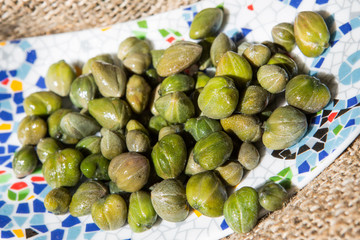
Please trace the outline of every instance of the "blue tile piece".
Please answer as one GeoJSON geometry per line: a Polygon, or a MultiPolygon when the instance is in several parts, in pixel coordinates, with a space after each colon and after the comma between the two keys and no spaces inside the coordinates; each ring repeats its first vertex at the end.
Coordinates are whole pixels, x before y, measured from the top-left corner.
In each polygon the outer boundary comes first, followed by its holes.
{"type": "Polygon", "coordinates": [[[0,119],[4,120],[5,121],[12,121],[13,119],[12,114],[6,111],[1,111],[0,114],[0,119]]]}
{"type": "Polygon", "coordinates": [[[15,39],[16,40],[11,40],[10,43],[16,44],[20,43],[21,40],[15,39]]]}
{"type": "Polygon", "coordinates": [[[13,218],[16,223],[19,227],[23,227],[22,226],[25,222],[27,219],[27,217],[25,217],[13,216],[13,218]]]}
{"type": "Polygon", "coordinates": [[[4,154],[5,152],[5,147],[0,146],[0,154],[4,154]]]}
{"type": "Polygon", "coordinates": [[[351,20],[350,19],[350,23],[353,30],[354,29],[358,27],[360,27],[360,17],[356,17],[358,18],[355,18],[351,20]]]}
{"type": "Polygon", "coordinates": [[[47,240],[47,236],[46,235],[44,236],[40,236],[35,238],[34,240],[47,240]]]}
{"type": "MultiPolygon", "coordinates": [[[[11,132],[9,133],[0,133],[0,143],[6,143],[11,134],[11,132]]],[[[0,158],[0,165],[1,163],[1,156],[0,158]]]]}
{"type": "Polygon", "coordinates": [[[311,123],[315,124],[319,124],[320,123],[321,115],[317,115],[316,117],[312,118],[311,123]]]}
{"type": "Polygon", "coordinates": [[[191,9],[191,7],[187,7],[183,9],[186,10],[190,11],[191,9]]]}
{"type": "Polygon", "coordinates": [[[17,74],[17,70],[10,70],[9,72],[12,77],[15,77],[17,74]]]}
{"type": "Polygon", "coordinates": [[[28,63],[23,63],[18,69],[18,77],[23,80],[24,80],[30,70],[31,67],[30,66],[28,63]]]}
{"type": "Polygon", "coordinates": [[[25,112],[24,109],[23,105],[19,105],[21,106],[17,106],[16,113],[17,114],[24,113],[25,112]]]}
{"type": "Polygon", "coordinates": [[[54,229],[51,233],[51,240],[62,240],[64,235],[64,230],[60,229],[56,229],[55,231],[54,229]]]}
{"type": "Polygon", "coordinates": [[[330,46],[332,47],[340,40],[335,40],[337,41],[330,41],[330,46]]]}
{"type": "MultiPolygon", "coordinates": [[[[14,207],[15,206],[7,204],[3,206],[0,210],[0,215],[10,216],[13,213],[14,207]]],[[[4,192],[8,190],[6,189],[10,186],[6,186],[5,190],[4,192]]],[[[5,189],[0,189],[0,190],[4,190],[5,189]]]]}
{"type": "Polygon", "coordinates": [[[298,168],[298,170],[299,174],[303,173],[311,171],[310,170],[310,166],[307,161],[304,161],[298,168]]]}
{"type": "Polygon", "coordinates": [[[4,239],[13,238],[15,236],[12,232],[11,230],[5,231],[6,230],[2,230],[1,233],[1,238],[4,239]]]}
{"type": "Polygon", "coordinates": [[[71,227],[80,223],[80,220],[76,217],[74,217],[70,215],[62,222],[62,227],[71,227]]]}
{"type": "Polygon", "coordinates": [[[187,21],[187,23],[189,26],[190,27],[192,23],[192,21],[187,21]]]}
{"type": "Polygon", "coordinates": [[[34,193],[36,194],[40,194],[48,185],[46,184],[32,183],[34,187],[34,193]]]}
{"type": "Polygon", "coordinates": [[[353,97],[347,100],[347,108],[351,107],[357,104],[358,102],[357,98],[356,97],[356,96],[353,97]]]}
{"type": "Polygon", "coordinates": [[[23,103],[24,99],[23,96],[23,92],[18,92],[14,94],[13,100],[16,104],[20,104],[23,103]]]}
{"type": "Polygon", "coordinates": [[[242,34],[243,32],[244,37],[249,34],[252,30],[252,29],[245,28],[241,28],[242,34]]]}
{"type": "Polygon", "coordinates": [[[38,199],[35,199],[33,202],[33,208],[34,212],[46,212],[46,209],[43,202],[38,199]]]}
{"type": "Polygon", "coordinates": [[[31,224],[29,225],[37,225],[44,224],[44,214],[40,214],[42,213],[38,214],[33,214],[33,215],[29,223],[31,224]]]}
{"type": "Polygon", "coordinates": [[[346,123],[345,128],[355,125],[355,119],[351,119],[346,123]]]}
{"type": "Polygon", "coordinates": [[[20,146],[14,145],[10,145],[9,143],[8,148],[8,153],[14,153],[19,147],[20,146]]]}
{"type": "Polygon", "coordinates": [[[6,202],[2,200],[1,200],[0,201],[0,209],[6,202]]]}
{"type": "Polygon", "coordinates": [[[0,228],[4,228],[7,224],[11,222],[11,220],[8,216],[2,215],[0,215],[0,228]]]}
{"type": "Polygon", "coordinates": [[[322,56],[319,61],[316,63],[315,68],[320,68],[324,61],[324,59],[322,56]]]}
{"type": "Polygon", "coordinates": [[[24,40],[19,44],[20,48],[22,48],[24,50],[28,49],[28,48],[32,46],[27,42],[29,41],[24,40]]]}
{"type": "Polygon", "coordinates": [[[6,165],[4,166],[8,168],[11,169],[12,169],[12,161],[11,161],[6,165]]]}
{"type": "Polygon", "coordinates": [[[316,0],[316,4],[319,4],[320,5],[328,3],[329,0],[316,0]]]}
{"type": "Polygon", "coordinates": [[[86,224],[85,232],[89,232],[96,231],[100,230],[96,224],[94,223],[90,223],[86,224]]]}
{"type": "MultiPolygon", "coordinates": [[[[4,156],[0,156],[0,165],[4,163],[11,158],[11,155],[2,155],[4,156]]],[[[1,140],[1,136],[0,138],[1,140]]]]}
{"type": "Polygon", "coordinates": [[[97,232],[92,232],[90,233],[85,233],[84,235],[84,239],[90,240],[94,238],[93,237],[96,233],[97,232]]]}
{"type": "Polygon", "coordinates": [[[298,8],[302,1],[303,0],[290,0],[290,4],[289,5],[295,8],[298,8]]]}
{"type": "Polygon", "coordinates": [[[42,77],[39,77],[38,82],[37,80],[36,86],[41,87],[39,88],[45,89],[46,87],[45,81],[44,77],[40,76],[42,77]]]}
{"type": "Polygon", "coordinates": [[[77,227],[72,227],[68,229],[67,235],[67,239],[70,240],[77,239],[81,232],[81,226],[75,226],[77,227]]]}
{"type": "Polygon", "coordinates": [[[20,203],[18,206],[16,213],[18,213],[23,214],[30,213],[29,207],[28,203],[20,203]]]}
{"type": "Polygon", "coordinates": [[[35,61],[37,57],[36,52],[35,50],[32,50],[27,52],[26,61],[33,64],[35,61]]]}
{"type": "Polygon", "coordinates": [[[224,230],[228,228],[229,227],[225,220],[226,219],[224,219],[221,224],[220,226],[222,230],[224,230]]]}
{"type": "Polygon", "coordinates": [[[328,156],[328,153],[324,150],[320,152],[319,155],[319,161],[321,161],[326,157],[328,156]]]}
{"type": "Polygon", "coordinates": [[[48,227],[47,229],[46,225],[31,225],[31,227],[41,232],[42,233],[48,232],[48,227]]]}
{"type": "Polygon", "coordinates": [[[1,72],[0,70],[0,81],[1,81],[7,78],[8,76],[6,72],[7,71],[2,70],[1,72]]]}
{"type": "Polygon", "coordinates": [[[341,25],[339,28],[344,35],[351,31],[352,29],[351,25],[348,23],[344,23],[346,24],[341,25]]]}
{"type": "Polygon", "coordinates": [[[11,94],[5,93],[1,94],[0,95],[0,101],[3,100],[10,98],[11,98],[11,94]]]}
{"type": "Polygon", "coordinates": [[[6,99],[8,100],[4,100],[0,102],[0,109],[5,110],[9,110],[11,112],[13,108],[12,109],[11,99],[6,99]]]}
{"type": "Polygon", "coordinates": [[[347,60],[350,64],[354,65],[359,59],[360,61],[360,51],[358,51],[354,53],[349,56],[347,60]]]}

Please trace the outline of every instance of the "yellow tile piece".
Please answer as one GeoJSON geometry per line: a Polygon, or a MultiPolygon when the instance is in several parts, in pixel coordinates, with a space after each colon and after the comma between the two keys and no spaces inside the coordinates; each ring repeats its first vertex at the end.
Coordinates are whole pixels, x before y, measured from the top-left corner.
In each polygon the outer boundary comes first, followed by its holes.
{"type": "Polygon", "coordinates": [[[34,198],[34,195],[33,195],[28,198],[26,199],[29,200],[30,200],[34,198]]]}
{"type": "Polygon", "coordinates": [[[106,31],[110,29],[112,27],[106,27],[101,29],[102,31],[106,31]]]}
{"type": "Polygon", "coordinates": [[[23,82],[16,80],[14,80],[12,81],[10,86],[13,91],[21,91],[23,90],[22,83],[23,82]]]}
{"type": "Polygon", "coordinates": [[[200,217],[202,214],[198,211],[194,209],[194,213],[198,216],[196,217],[200,217]]]}
{"type": "Polygon", "coordinates": [[[0,130],[11,130],[11,124],[7,124],[3,123],[4,124],[0,124],[0,130]]]}
{"type": "Polygon", "coordinates": [[[6,42],[0,42],[0,46],[5,46],[6,44],[6,42]]]}
{"type": "Polygon", "coordinates": [[[12,230],[15,235],[19,238],[23,238],[24,237],[24,233],[23,233],[22,229],[14,229],[16,230],[12,230]]]}

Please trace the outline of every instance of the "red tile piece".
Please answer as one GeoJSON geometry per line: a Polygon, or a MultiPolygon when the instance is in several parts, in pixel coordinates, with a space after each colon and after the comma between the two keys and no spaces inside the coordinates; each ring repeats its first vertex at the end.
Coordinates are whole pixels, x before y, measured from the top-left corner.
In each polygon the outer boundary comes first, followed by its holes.
{"type": "Polygon", "coordinates": [[[246,7],[251,11],[253,11],[254,10],[253,5],[254,4],[251,4],[246,7]]]}

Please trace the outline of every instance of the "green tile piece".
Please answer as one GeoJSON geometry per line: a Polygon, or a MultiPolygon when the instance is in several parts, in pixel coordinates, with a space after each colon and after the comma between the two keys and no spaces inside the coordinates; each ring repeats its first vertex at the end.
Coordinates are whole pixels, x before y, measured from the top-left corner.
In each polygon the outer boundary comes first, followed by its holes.
{"type": "Polygon", "coordinates": [[[138,39],[142,39],[142,40],[146,38],[146,32],[138,31],[134,31],[136,30],[132,31],[132,32],[138,39]]]}
{"type": "Polygon", "coordinates": [[[141,20],[143,21],[138,21],[137,23],[140,28],[144,28],[147,29],[148,28],[147,23],[147,21],[145,20],[141,20]]]}
{"type": "Polygon", "coordinates": [[[341,130],[342,130],[343,126],[339,124],[339,125],[334,128],[333,131],[336,136],[341,130]]]}
{"type": "Polygon", "coordinates": [[[167,30],[163,29],[160,29],[158,30],[163,37],[165,37],[170,34],[169,33],[167,30]]]}

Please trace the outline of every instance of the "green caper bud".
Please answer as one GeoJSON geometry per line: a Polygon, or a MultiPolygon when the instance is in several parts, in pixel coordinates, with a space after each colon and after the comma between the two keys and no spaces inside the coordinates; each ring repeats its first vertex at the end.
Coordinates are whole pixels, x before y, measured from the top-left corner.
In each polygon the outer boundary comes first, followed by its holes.
{"type": "Polygon", "coordinates": [[[151,202],[151,198],[150,194],[144,191],[137,191],[130,195],[129,205],[128,222],[130,227],[133,232],[143,232],[151,228],[155,223],[157,219],[157,215],[155,210],[151,202]]]}
{"type": "Polygon", "coordinates": [[[125,71],[120,67],[115,65],[100,61],[94,61],[91,66],[91,71],[97,86],[102,96],[107,97],[121,97],[125,95],[126,81],[127,81],[125,71]]]}
{"type": "Polygon", "coordinates": [[[117,156],[111,160],[108,170],[108,173],[111,180],[116,183],[117,187],[122,190],[128,192],[135,192],[139,190],[146,184],[149,177],[150,171],[150,164],[148,159],[144,156],[138,153],[132,152],[124,153],[117,156]]]}
{"type": "Polygon", "coordinates": [[[195,89],[203,88],[211,78],[207,75],[204,73],[199,71],[197,75],[195,87],[195,89]]]}
{"type": "Polygon", "coordinates": [[[82,74],[87,74],[91,73],[91,65],[96,61],[100,61],[105,62],[110,64],[114,64],[114,61],[110,54],[101,54],[87,60],[87,61],[83,66],[82,70],[82,74]]]}
{"type": "Polygon", "coordinates": [[[47,72],[45,79],[45,83],[48,89],[59,95],[63,97],[68,96],[70,89],[71,84],[74,79],[76,78],[76,75],[74,71],[69,64],[67,64],[64,60],[60,60],[60,61],[55,63],[50,66],[47,72]]]}
{"type": "Polygon", "coordinates": [[[194,117],[200,116],[201,115],[201,111],[198,105],[198,99],[200,94],[203,89],[204,88],[198,88],[200,89],[196,89],[189,95],[191,96],[189,96],[193,104],[195,109],[195,113],[194,117]]]}
{"type": "Polygon", "coordinates": [[[194,161],[193,153],[193,149],[192,149],[189,155],[187,163],[185,169],[185,174],[188,175],[195,175],[195,174],[207,171],[207,170],[202,168],[199,164],[194,161]]]}
{"type": "Polygon", "coordinates": [[[88,102],[93,99],[94,99],[97,91],[97,87],[95,83],[95,81],[91,73],[87,75],[82,75],[77,78],[72,82],[70,90],[70,94],[69,94],[71,102],[77,107],[87,109],[88,107],[88,102]]]}
{"type": "Polygon", "coordinates": [[[133,119],[132,119],[127,123],[126,128],[126,133],[131,131],[134,130],[138,130],[146,134],[147,135],[149,135],[149,133],[147,129],[138,121],[133,119]]]}
{"type": "Polygon", "coordinates": [[[160,86],[159,92],[160,96],[163,96],[167,94],[179,91],[186,92],[194,89],[195,82],[194,82],[193,78],[187,75],[183,74],[174,74],[164,79],[160,86]]]}
{"type": "Polygon", "coordinates": [[[160,115],[156,116],[154,116],[150,118],[149,123],[149,127],[150,131],[157,133],[164,127],[169,126],[169,123],[160,115]]]}
{"type": "Polygon", "coordinates": [[[77,143],[75,148],[81,152],[84,156],[87,156],[91,154],[96,154],[101,152],[100,149],[100,144],[101,138],[97,136],[89,136],[82,139],[77,143]]]}
{"type": "Polygon", "coordinates": [[[186,163],[187,151],[185,143],[181,136],[174,134],[170,134],[165,136],[157,142],[153,148],[151,155],[152,161],[153,161],[155,170],[158,176],[164,179],[175,178],[180,175],[184,168],[186,163]]]}
{"type": "Polygon", "coordinates": [[[189,213],[189,208],[188,204],[186,200],[185,189],[181,183],[181,182],[175,179],[166,179],[156,184],[152,187],[151,196],[151,201],[156,212],[161,218],[167,221],[174,222],[180,222],[185,220],[189,213]]]}
{"type": "Polygon", "coordinates": [[[252,44],[244,51],[243,55],[250,63],[251,64],[256,67],[259,67],[267,63],[269,60],[271,56],[271,52],[269,48],[266,46],[262,44],[252,44]]]}
{"type": "Polygon", "coordinates": [[[182,132],[184,128],[183,125],[177,124],[173,124],[175,125],[172,125],[161,128],[160,132],[159,130],[158,138],[159,142],[164,136],[171,134],[175,134],[180,133],[182,132]]]}
{"type": "Polygon", "coordinates": [[[240,140],[248,142],[254,142],[258,141],[261,137],[262,136],[262,132],[261,123],[257,117],[253,115],[235,114],[231,116],[220,120],[220,122],[224,130],[230,134],[235,134],[240,140]]]}
{"type": "Polygon", "coordinates": [[[191,176],[187,183],[186,188],[186,196],[190,206],[204,215],[210,217],[218,217],[223,215],[223,210],[224,204],[227,198],[227,193],[225,188],[220,180],[213,171],[207,171],[191,176]]]}
{"type": "Polygon", "coordinates": [[[72,216],[74,217],[78,217],[90,214],[92,205],[107,194],[107,189],[104,185],[99,182],[95,181],[89,181],[82,183],[78,188],[72,197],[69,207],[69,211],[72,216]]]}
{"type": "Polygon", "coordinates": [[[161,84],[158,84],[156,88],[152,91],[149,102],[150,102],[150,109],[151,113],[155,116],[159,115],[159,113],[156,109],[155,104],[156,100],[160,97],[159,91],[161,84]]]}
{"type": "Polygon", "coordinates": [[[149,67],[151,63],[151,58],[150,54],[146,53],[147,54],[141,53],[130,53],[123,61],[123,65],[124,63],[125,68],[132,72],[136,74],[143,74],[149,67]]]}
{"type": "Polygon", "coordinates": [[[285,23],[280,23],[276,25],[273,27],[271,32],[274,42],[284,47],[288,52],[292,51],[292,50],[295,46],[294,26],[292,24],[283,22],[285,23]]]}
{"type": "Polygon", "coordinates": [[[250,42],[243,42],[238,46],[237,51],[237,52],[239,55],[243,55],[244,51],[253,44],[249,43],[250,42]]]}
{"type": "Polygon", "coordinates": [[[247,87],[240,95],[238,104],[237,109],[241,114],[242,113],[250,115],[256,114],[262,112],[266,107],[269,101],[270,95],[265,89],[260,86],[254,85],[247,87]]]}
{"type": "Polygon", "coordinates": [[[255,146],[251,143],[246,142],[242,143],[238,154],[238,160],[245,169],[249,170],[253,170],[259,164],[260,156],[259,152],[255,146]]]}
{"type": "Polygon", "coordinates": [[[81,173],[80,168],[80,164],[83,159],[83,155],[77,150],[69,148],[65,148],[67,149],[60,150],[49,156],[43,164],[42,168],[42,172],[46,181],[50,187],[54,188],[58,187],[65,186],[71,187],[76,185],[80,179],[81,173]]]}
{"type": "Polygon", "coordinates": [[[258,199],[259,199],[258,194],[254,188],[248,187],[243,187],[232,194],[230,196],[226,201],[224,207],[224,216],[227,223],[231,229],[238,233],[245,233],[250,231],[256,225],[260,208],[259,206],[258,199]]]}
{"type": "Polygon", "coordinates": [[[285,90],[286,85],[289,79],[288,76],[287,72],[282,68],[279,66],[270,64],[268,65],[264,65],[260,67],[257,73],[257,79],[260,85],[269,92],[272,93],[279,93],[285,90]]]}
{"type": "Polygon", "coordinates": [[[148,136],[146,134],[139,130],[130,130],[126,135],[126,144],[128,151],[133,152],[147,152],[150,148],[150,140],[148,136]]]}
{"type": "Polygon", "coordinates": [[[281,185],[274,182],[267,182],[260,188],[258,192],[259,194],[259,202],[261,206],[265,209],[269,211],[275,211],[281,209],[287,197],[287,193],[286,191],[281,185]]]}
{"type": "Polygon", "coordinates": [[[50,191],[46,196],[44,200],[44,205],[46,209],[56,215],[66,214],[68,211],[71,200],[71,195],[69,190],[63,187],[58,187],[60,188],[55,188],[50,191]]]}
{"type": "Polygon", "coordinates": [[[155,107],[160,114],[167,122],[172,123],[185,123],[188,118],[192,117],[195,113],[194,105],[190,99],[185,93],[181,92],[173,92],[161,97],[155,101],[155,107]]]}
{"type": "Polygon", "coordinates": [[[159,84],[161,83],[162,79],[158,74],[155,68],[149,68],[145,73],[145,77],[147,81],[152,88],[154,88],[159,84]]]}
{"type": "Polygon", "coordinates": [[[296,75],[297,75],[298,71],[298,67],[295,61],[290,57],[284,54],[280,53],[277,53],[271,57],[267,63],[268,64],[272,64],[277,65],[286,70],[287,73],[289,78],[291,78],[296,75]]]}
{"type": "Polygon", "coordinates": [[[238,103],[239,93],[235,85],[234,81],[230,78],[223,76],[219,76],[211,79],[209,81],[203,89],[200,94],[198,100],[198,104],[202,114],[210,118],[219,119],[227,117],[231,115],[234,111],[238,103]]]}
{"type": "Polygon", "coordinates": [[[66,144],[76,144],[78,141],[78,139],[70,137],[70,136],[66,134],[61,130],[60,123],[62,118],[68,113],[69,113],[73,111],[69,109],[59,109],[52,113],[47,120],[48,125],[49,135],[53,138],[58,140],[66,144]]]}
{"type": "Polygon", "coordinates": [[[201,116],[197,118],[191,118],[186,121],[185,126],[185,131],[189,132],[194,138],[197,142],[198,141],[202,138],[207,136],[212,133],[217,131],[221,131],[222,129],[221,125],[220,125],[219,121],[212,119],[209,118],[205,116],[201,116]]]}
{"type": "Polygon", "coordinates": [[[139,39],[135,37],[128,37],[120,43],[118,50],[118,54],[117,55],[120,60],[123,60],[127,57],[133,53],[142,53],[147,54],[145,53],[150,53],[150,48],[146,41],[139,39]]]}
{"type": "Polygon", "coordinates": [[[328,88],[325,84],[321,83],[319,79],[313,76],[305,75],[298,75],[289,81],[286,86],[285,95],[286,100],[288,104],[304,111],[308,113],[315,113],[323,109],[329,102],[331,98],[330,92],[328,88]]]}
{"type": "Polygon", "coordinates": [[[196,14],[192,23],[190,27],[190,30],[189,35],[191,39],[202,39],[207,37],[214,36],[219,30],[222,24],[223,20],[223,16],[224,14],[222,9],[218,8],[207,8],[200,11],[200,12],[196,14]]]}
{"type": "Polygon", "coordinates": [[[278,150],[286,148],[291,146],[297,143],[305,135],[308,126],[306,116],[299,110],[291,106],[287,106],[283,107],[280,107],[275,110],[264,124],[264,133],[262,139],[263,142],[266,147],[273,150],[278,150]]]}
{"type": "Polygon", "coordinates": [[[233,148],[233,144],[232,140],[225,132],[221,131],[217,131],[210,134],[206,137],[202,138],[195,144],[194,151],[194,159],[196,163],[200,164],[201,167],[207,170],[212,170],[223,164],[230,156],[232,152],[233,148]]]}
{"type": "Polygon", "coordinates": [[[211,47],[210,52],[211,60],[214,66],[216,67],[221,58],[226,52],[235,50],[235,45],[233,41],[226,35],[224,33],[220,33],[214,40],[211,47]]]}
{"type": "Polygon", "coordinates": [[[39,117],[37,116],[25,116],[27,117],[23,118],[19,124],[17,131],[17,136],[20,143],[24,145],[30,144],[31,145],[37,145],[41,138],[45,137],[45,136],[47,132],[47,125],[45,121],[39,117]]]}
{"type": "Polygon", "coordinates": [[[204,70],[212,66],[212,63],[210,55],[210,51],[212,43],[215,38],[216,37],[209,37],[207,38],[202,40],[198,43],[203,49],[200,59],[198,60],[199,70],[204,70]]]}
{"type": "Polygon", "coordinates": [[[295,19],[294,26],[294,31],[295,39],[296,43],[303,54],[308,57],[316,57],[322,54],[323,52],[329,45],[330,34],[326,24],[322,16],[315,12],[311,11],[299,12],[295,19]]]}
{"type": "Polygon", "coordinates": [[[16,177],[18,178],[22,178],[30,174],[34,171],[36,167],[38,162],[38,158],[35,150],[33,146],[25,145],[19,151],[18,149],[14,155],[14,157],[12,163],[12,167],[16,177]]]}
{"type": "Polygon", "coordinates": [[[55,111],[61,107],[61,99],[59,96],[52,92],[43,91],[41,92],[36,92],[29,95],[29,96],[24,99],[24,109],[26,114],[28,115],[32,115],[43,116],[52,114],[55,111]]]}
{"type": "Polygon", "coordinates": [[[62,149],[62,145],[54,139],[52,138],[41,138],[39,142],[36,147],[36,152],[38,157],[42,164],[43,163],[44,163],[49,156],[53,154],[57,151],[61,149],[62,149]]]}
{"type": "Polygon", "coordinates": [[[242,179],[243,175],[243,168],[240,163],[236,162],[228,162],[223,165],[216,168],[215,170],[219,175],[224,181],[227,185],[231,186],[235,186],[239,184],[242,179]]]}
{"type": "Polygon", "coordinates": [[[60,122],[60,127],[62,132],[63,132],[67,135],[73,138],[80,139],[94,134],[100,130],[100,127],[94,119],[86,115],[75,112],[70,112],[63,116],[60,122]]]}
{"type": "Polygon", "coordinates": [[[227,76],[233,79],[235,83],[235,84],[239,89],[243,87],[248,85],[252,79],[253,72],[250,63],[242,56],[232,51],[227,51],[229,52],[224,53],[220,59],[217,66],[215,75],[218,76],[227,76]]]}
{"type": "Polygon", "coordinates": [[[100,132],[102,136],[101,138],[100,145],[100,149],[103,156],[108,159],[112,159],[122,153],[126,151],[126,144],[124,135],[119,132],[115,132],[105,128],[102,128],[100,132]]]}
{"type": "Polygon", "coordinates": [[[125,224],[127,215],[127,208],[125,200],[119,195],[115,194],[110,194],[105,197],[101,198],[92,204],[91,209],[91,215],[93,220],[97,226],[101,229],[106,231],[111,230],[115,230],[121,228],[125,224]]]}
{"type": "Polygon", "coordinates": [[[126,87],[126,99],[130,106],[133,111],[137,114],[139,114],[143,112],[146,107],[148,103],[149,97],[151,90],[151,88],[145,80],[144,78],[138,75],[134,75],[130,77],[126,87]]]}
{"type": "Polygon", "coordinates": [[[187,41],[179,41],[167,48],[162,56],[159,61],[157,66],[157,70],[158,74],[162,77],[166,77],[180,72],[184,70],[192,65],[198,61],[200,57],[202,52],[202,48],[199,44],[187,41]]]}
{"type": "Polygon", "coordinates": [[[114,131],[119,130],[125,127],[131,116],[131,109],[127,102],[121,99],[117,98],[101,98],[97,99],[94,99],[89,102],[89,111],[90,115],[94,117],[99,124],[103,127],[114,131]]]}
{"type": "Polygon", "coordinates": [[[158,63],[160,59],[164,53],[166,51],[163,49],[159,49],[161,50],[151,50],[150,52],[152,59],[152,63],[155,69],[157,68],[158,63]]]}
{"type": "Polygon", "coordinates": [[[109,160],[107,159],[99,153],[95,154],[92,154],[83,159],[80,165],[80,169],[84,176],[88,178],[88,179],[101,180],[110,180],[108,174],[108,172],[109,160]]]}

